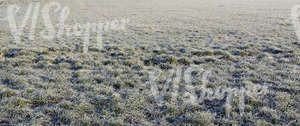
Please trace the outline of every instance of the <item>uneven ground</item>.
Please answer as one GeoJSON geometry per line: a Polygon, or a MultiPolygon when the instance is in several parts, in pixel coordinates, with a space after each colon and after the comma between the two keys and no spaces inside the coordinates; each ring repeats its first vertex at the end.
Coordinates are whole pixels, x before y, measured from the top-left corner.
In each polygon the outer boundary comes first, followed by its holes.
{"type": "MultiPolygon", "coordinates": [[[[27,45],[14,47],[13,40],[6,22],[1,21],[0,42],[0,125],[145,125],[263,125],[300,125],[300,42],[295,35],[293,25],[290,19],[290,9],[295,5],[300,4],[298,0],[172,0],[86,0],[64,0],[59,3],[72,9],[71,22],[75,20],[82,23],[99,21],[103,22],[117,19],[128,18],[130,22],[125,31],[117,31],[105,32],[103,38],[105,45],[103,49],[96,49],[91,47],[87,55],[75,50],[75,46],[80,40],[73,39],[70,44],[63,44],[59,41],[46,41],[39,38],[34,42],[29,42],[27,37],[22,40],[27,45]],[[223,87],[227,88],[264,86],[269,88],[267,94],[259,96],[245,96],[245,114],[240,117],[239,103],[232,101],[230,109],[224,106],[227,95],[220,99],[197,101],[195,105],[184,104],[180,101],[181,95],[176,102],[165,97],[165,102],[162,106],[158,106],[150,90],[148,68],[160,69],[164,71],[190,65],[195,65],[207,70],[212,68],[212,72],[208,77],[209,88],[216,89],[223,87]]],[[[25,7],[31,1],[21,0],[0,0],[2,14],[8,5],[14,3],[25,7]]],[[[196,94],[200,97],[202,81],[195,75],[192,82],[196,94]]],[[[161,77],[158,81],[161,85],[165,84],[166,77],[161,77]]]]}

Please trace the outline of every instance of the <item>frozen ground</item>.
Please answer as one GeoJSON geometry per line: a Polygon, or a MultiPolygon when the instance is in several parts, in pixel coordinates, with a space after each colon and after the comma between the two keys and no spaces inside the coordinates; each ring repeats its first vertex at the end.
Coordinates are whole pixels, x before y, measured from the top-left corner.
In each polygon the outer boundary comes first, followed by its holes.
{"type": "MultiPolygon", "coordinates": [[[[80,40],[73,39],[69,44],[63,44],[58,40],[48,41],[38,38],[34,42],[30,42],[26,37],[21,40],[27,45],[14,47],[13,40],[6,22],[1,21],[0,38],[0,125],[146,125],[262,125],[300,125],[300,67],[300,44],[290,19],[291,8],[300,2],[295,0],[164,0],[64,0],[58,2],[72,9],[69,23],[76,21],[81,23],[94,22],[103,22],[126,18],[130,20],[124,31],[112,31],[103,33],[104,49],[98,49],[91,47],[87,54],[76,51],[75,46],[80,40]],[[267,87],[267,93],[260,95],[235,96],[229,106],[225,105],[228,94],[219,99],[198,99],[193,105],[184,103],[184,98],[180,95],[175,101],[169,99],[170,92],[166,93],[163,106],[157,105],[149,82],[149,68],[161,69],[166,72],[179,67],[184,67],[195,65],[206,70],[213,70],[207,78],[210,90],[216,90],[220,87],[229,88],[250,89],[246,87],[267,87]],[[244,106],[244,114],[241,115],[240,106],[244,106]],[[243,96],[243,104],[237,101],[243,96]]],[[[5,15],[5,8],[10,4],[16,3],[21,6],[26,6],[32,1],[20,0],[1,0],[1,15],[5,15]]],[[[194,74],[192,82],[196,96],[201,97],[203,81],[194,74]]],[[[163,87],[167,74],[155,80],[159,83],[159,88],[163,87]]],[[[42,25],[36,28],[39,32],[43,27],[42,25]]]]}

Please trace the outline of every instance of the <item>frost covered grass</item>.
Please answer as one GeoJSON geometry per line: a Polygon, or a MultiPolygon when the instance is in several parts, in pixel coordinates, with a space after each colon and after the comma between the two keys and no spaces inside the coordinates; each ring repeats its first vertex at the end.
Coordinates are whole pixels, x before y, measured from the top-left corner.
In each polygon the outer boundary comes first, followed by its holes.
{"type": "MultiPolygon", "coordinates": [[[[79,40],[74,39],[71,46],[60,44],[56,46],[48,46],[43,40],[44,46],[38,46],[31,44],[36,48],[18,47],[8,47],[11,41],[10,32],[5,28],[1,29],[0,48],[0,125],[117,125],[246,125],[299,125],[300,111],[300,78],[300,44],[288,19],[289,13],[289,6],[298,3],[292,0],[285,4],[279,1],[274,2],[274,6],[268,6],[272,2],[261,1],[245,3],[232,0],[230,5],[225,2],[199,2],[192,0],[183,4],[177,1],[173,5],[166,1],[159,4],[163,7],[152,10],[141,11],[138,5],[152,8],[152,4],[128,2],[126,7],[113,1],[109,2],[119,9],[117,13],[112,10],[107,9],[107,13],[113,16],[127,16],[132,21],[127,30],[122,32],[112,31],[103,34],[104,47],[100,49],[91,46],[86,54],[77,51],[75,47],[79,40]],[[206,69],[213,69],[207,79],[207,89],[215,90],[225,87],[229,89],[245,87],[266,86],[269,91],[264,95],[244,95],[244,113],[241,117],[239,96],[234,96],[230,105],[226,105],[225,101],[229,94],[219,99],[214,99],[199,101],[192,105],[181,102],[184,98],[180,95],[174,102],[168,94],[171,90],[164,95],[164,102],[162,106],[157,105],[149,84],[149,68],[159,69],[163,71],[193,65],[206,69]],[[136,7],[133,11],[127,7],[136,7]],[[137,16],[129,16],[134,12],[137,16]],[[181,4],[182,8],[176,6],[181,4]]],[[[203,80],[194,73],[192,83],[195,93],[199,97],[203,92],[202,88],[203,80]]],[[[157,80],[159,90],[162,90],[168,75],[163,73],[157,80]]],[[[61,43],[57,40],[52,40],[53,43],[61,43]]],[[[181,81],[179,85],[185,85],[181,81]]]]}

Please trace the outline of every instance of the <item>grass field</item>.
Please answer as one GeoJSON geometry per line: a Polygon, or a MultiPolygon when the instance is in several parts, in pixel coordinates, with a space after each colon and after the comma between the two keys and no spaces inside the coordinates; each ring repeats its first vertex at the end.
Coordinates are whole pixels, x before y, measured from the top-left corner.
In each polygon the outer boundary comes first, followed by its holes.
{"type": "MultiPolygon", "coordinates": [[[[21,45],[16,45],[7,21],[1,21],[0,30],[0,125],[163,125],[241,125],[245,126],[256,125],[260,126],[283,125],[296,126],[300,125],[300,42],[296,35],[294,26],[290,18],[292,7],[300,3],[296,0],[168,0],[86,0],[66,0],[57,2],[71,9],[70,16],[66,23],[73,24],[77,22],[84,24],[90,22],[109,22],[113,20],[129,19],[125,30],[112,30],[103,33],[103,48],[96,48],[90,44],[87,54],[80,51],[82,40],[74,38],[46,40],[38,36],[45,27],[42,18],[38,20],[34,42],[28,39],[29,26],[25,26],[25,37],[21,37],[21,45]],[[175,100],[170,97],[173,90],[169,88],[163,96],[163,105],[158,105],[153,92],[149,78],[150,69],[160,70],[163,74],[155,80],[159,90],[163,89],[168,79],[170,79],[168,71],[195,65],[205,71],[211,70],[207,78],[206,88],[214,92],[233,89],[242,89],[248,93],[236,94],[228,101],[230,92],[219,98],[213,98],[215,95],[202,97],[204,82],[199,73],[192,74],[192,89],[185,88],[188,92],[192,90],[198,99],[191,104],[186,104],[184,95],[185,91],[181,91],[175,100]],[[250,90],[254,87],[266,87],[266,93],[259,95],[260,90],[250,90]],[[243,105],[243,112],[239,109],[243,105]]],[[[6,8],[12,4],[16,4],[24,8],[17,17],[18,24],[23,20],[22,16],[31,0],[0,0],[0,17],[6,17],[6,8]]],[[[178,83],[171,83],[183,88],[185,84],[181,79],[178,83]]],[[[53,22],[59,18],[59,13],[52,13],[53,22]]],[[[49,0],[42,2],[42,6],[50,2],[49,0]]],[[[92,36],[91,43],[96,40],[92,36]]]]}

